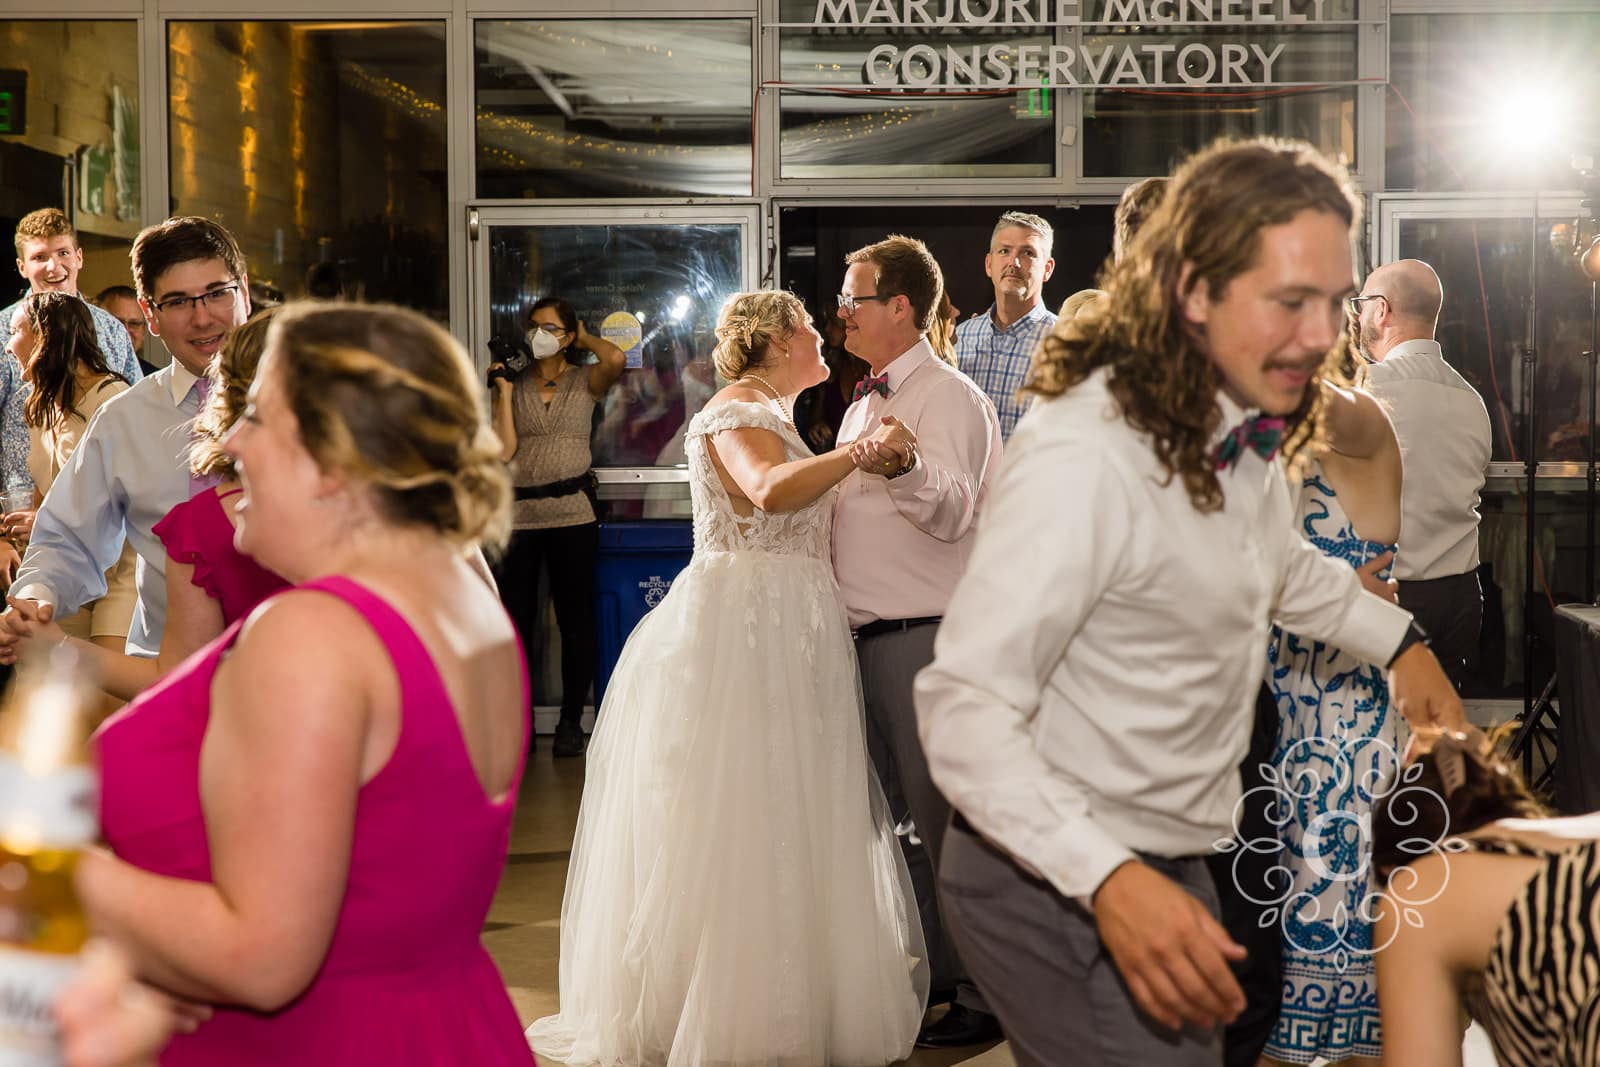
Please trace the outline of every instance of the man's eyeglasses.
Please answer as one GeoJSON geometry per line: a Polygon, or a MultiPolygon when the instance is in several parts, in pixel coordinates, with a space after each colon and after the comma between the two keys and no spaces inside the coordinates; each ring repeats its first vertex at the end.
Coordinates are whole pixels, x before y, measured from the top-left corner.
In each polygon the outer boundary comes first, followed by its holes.
{"type": "Polygon", "coordinates": [[[1346,299],[1346,308],[1352,316],[1360,317],[1362,303],[1374,300],[1384,300],[1387,304],[1387,297],[1382,294],[1363,295],[1346,299]]]}
{"type": "Polygon", "coordinates": [[[208,309],[219,310],[230,304],[241,288],[238,283],[209,290],[196,296],[180,296],[168,298],[153,305],[155,310],[167,315],[191,315],[195,308],[203,303],[208,309]]]}
{"type": "Polygon", "coordinates": [[[840,293],[836,296],[838,309],[848,315],[854,315],[861,303],[874,301],[886,302],[901,294],[886,294],[855,296],[840,293]]]}

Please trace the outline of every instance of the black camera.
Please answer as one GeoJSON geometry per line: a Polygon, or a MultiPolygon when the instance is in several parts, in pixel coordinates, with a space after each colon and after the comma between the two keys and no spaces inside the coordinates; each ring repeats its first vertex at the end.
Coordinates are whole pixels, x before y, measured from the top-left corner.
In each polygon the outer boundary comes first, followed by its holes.
{"type": "Polygon", "coordinates": [[[488,374],[488,381],[491,386],[499,378],[511,383],[524,372],[534,361],[533,355],[523,340],[496,336],[490,340],[487,347],[495,363],[500,365],[491,368],[488,374]]]}

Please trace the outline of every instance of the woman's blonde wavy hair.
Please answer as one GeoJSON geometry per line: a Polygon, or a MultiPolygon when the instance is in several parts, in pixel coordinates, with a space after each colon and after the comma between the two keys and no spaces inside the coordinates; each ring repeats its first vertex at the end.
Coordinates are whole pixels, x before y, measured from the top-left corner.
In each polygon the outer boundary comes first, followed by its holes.
{"type": "MultiPolygon", "coordinates": [[[[1199,332],[1183,318],[1182,302],[1202,279],[1215,299],[1256,261],[1262,229],[1286,223],[1305,210],[1326,211],[1342,219],[1353,234],[1360,217],[1360,200],[1345,170],[1304,142],[1264,138],[1240,142],[1219,142],[1190,158],[1175,172],[1159,205],[1140,229],[1123,259],[1105,270],[1099,284],[1107,296],[1060,325],[1036,350],[1024,392],[1052,398],[1081,383],[1100,367],[1109,367],[1108,386],[1130,425],[1151,436],[1157,457],[1170,476],[1180,478],[1195,508],[1202,513],[1220,510],[1223,500],[1210,444],[1221,416],[1216,397],[1222,379],[1205,352],[1199,332]]],[[[1302,405],[1288,417],[1283,449],[1291,460],[1315,454],[1322,444],[1320,370],[1307,387],[1302,405]]],[[[1347,341],[1343,335],[1324,361],[1324,369],[1343,360],[1347,341]]]]}
{"type": "Polygon", "coordinates": [[[196,418],[190,454],[190,468],[196,474],[232,478],[235,473],[234,461],[223,448],[223,440],[247,406],[247,395],[266,345],[269,327],[280,308],[271,308],[259,312],[243,325],[235,328],[208,366],[207,374],[212,384],[206,405],[196,418]]]}
{"type": "Polygon", "coordinates": [[[492,551],[504,545],[510,530],[511,489],[497,438],[487,419],[483,396],[468,356],[446,331],[418,313],[398,307],[308,302],[285,306],[271,324],[266,347],[277,354],[277,371],[304,447],[322,469],[345,473],[371,487],[380,513],[393,523],[426,527],[461,546],[481,545],[492,551]]]}
{"type": "Polygon", "coordinates": [[[735,294],[727,300],[721,310],[715,330],[718,341],[713,353],[713,361],[718,374],[732,382],[751,370],[758,370],[764,365],[766,351],[773,341],[786,337],[807,320],[807,313],[801,300],[792,293],[782,290],[762,290],[735,294]]]}

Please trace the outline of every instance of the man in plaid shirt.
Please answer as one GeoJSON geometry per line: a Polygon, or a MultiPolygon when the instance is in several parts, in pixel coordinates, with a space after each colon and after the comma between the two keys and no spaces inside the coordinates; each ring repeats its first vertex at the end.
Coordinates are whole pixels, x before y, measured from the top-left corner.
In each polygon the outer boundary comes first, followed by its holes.
{"type": "Polygon", "coordinates": [[[1046,219],[1024,212],[1005,212],[994,227],[984,269],[994,285],[995,300],[987,312],[957,326],[955,340],[958,365],[992,400],[997,410],[1003,439],[1008,439],[1025,408],[1017,394],[1026,376],[1035,346],[1051,331],[1058,318],[1042,304],[1042,287],[1053,271],[1052,245],[1054,232],[1046,219]]]}

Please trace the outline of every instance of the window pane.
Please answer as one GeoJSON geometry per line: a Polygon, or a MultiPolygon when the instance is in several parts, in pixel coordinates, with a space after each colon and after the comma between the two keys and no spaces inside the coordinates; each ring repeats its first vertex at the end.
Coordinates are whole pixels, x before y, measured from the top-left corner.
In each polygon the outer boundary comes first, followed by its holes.
{"type": "Polygon", "coordinates": [[[310,269],[324,263],[351,296],[411,306],[443,321],[448,317],[445,77],[445,37],[443,23],[175,22],[169,28],[169,134],[173,212],[214,216],[236,234],[248,258],[253,294],[259,301],[301,296],[308,288],[310,269]]]}
{"type": "Polygon", "coordinates": [[[752,194],[752,95],[751,22],[747,19],[477,21],[475,62],[477,197],[514,199],[599,196],[746,196],[752,194]]]}
{"type": "Polygon", "coordinates": [[[596,467],[674,465],[685,463],[683,437],[688,421],[718,389],[711,357],[717,315],[726,299],[741,288],[741,227],[735,224],[662,224],[646,225],[581,225],[495,226],[490,232],[490,332],[497,337],[519,340],[528,328],[530,309],[537,299],[553,295],[568,300],[590,332],[605,336],[628,352],[627,371],[604,399],[591,446],[596,467]]]}
{"type": "Polygon", "coordinates": [[[1577,186],[1569,161],[1574,154],[1595,154],[1600,143],[1600,118],[1590,107],[1600,86],[1592,57],[1600,46],[1600,14],[1526,15],[1397,15],[1391,20],[1390,57],[1392,84],[1386,112],[1386,185],[1392,189],[1442,190],[1527,187],[1570,188],[1577,186]]]}
{"type": "MultiPolygon", "coordinates": [[[[1530,284],[1529,219],[1478,219],[1403,220],[1400,224],[1400,257],[1421,259],[1438,270],[1446,297],[1437,333],[1446,359],[1473,384],[1485,401],[1494,430],[1494,461],[1520,461],[1527,455],[1522,356],[1526,346],[1530,284]]],[[[1538,363],[1534,382],[1537,394],[1535,459],[1541,462],[1584,460],[1588,442],[1584,352],[1589,349],[1589,284],[1571,255],[1571,223],[1541,220],[1537,246],[1540,250],[1538,363]]]]}
{"type": "MultiPolygon", "coordinates": [[[[786,28],[779,31],[781,79],[786,86],[849,86],[850,92],[823,89],[781,92],[780,176],[793,179],[866,176],[895,177],[1050,177],[1055,173],[1055,98],[1049,91],[954,94],[934,88],[923,94],[884,90],[868,95],[863,66],[880,45],[908,51],[916,43],[937,46],[937,56],[949,57],[948,48],[977,65],[993,45],[1005,48],[1001,61],[1014,66],[1016,49],[1027,44],[1047,49],[1054,39],[1049,26],[1029,33],[1016,29],[944,29],[936,33],[877,27],[786,28]]],[[[781,22],[810,23],[818,9],[814,0],[780,0],[781,22]]],[[[931,75],[936,84],[952,83],[958,76],[942,66],[937,72],[919,61],[905,60],[910,81],[931,75]]]]}
{"type": "MultiPolygon", "coordinates": [[[[1232,89],[1214,85],[1194,90],[1101,89],[1084,91],[1083,162],[1085,177],[1137,177],[1167,174],[1178,161],[1220,136],[1276,135],[1304,139],[1333,155],[1356,162],[1356,90],[1353,85],[1318,89],[1289,84],[1281,88],[1232,89]]],[[[1145,76],[1152,81],[1178,81],[1170,60],[1190,44],[1206,45],[1214,56],[1226,47],[1256,47],[1269,54],[1280,44],[1285,46],[1272,68],[1272,82],[1321,84],[1352,81],[1358,76],[1357,26],[1304,26],[1289,31],[1260,29],[1138,30],[1140,43],[1171,46],[1163,79],[1157,79],[1153,59],[1145,60],[1145,76]]],[[[1093,33],[1085,29],[1084,48],[1093,55],[1126,40],[1127,32],[1093,33]]],[[[1334,0],[1326,6],[1326,19],[1354,19],[1354,0],[1334,0]]],[[[1262,78],[1261,65],[1253,61],[1246,71],[1254,78],[1262,78]]]]}
{"type": "MultiPolygon", "coordinates": [[[[86,255],[78,280],[79,292],[90,299],[107,286],[132,284],[127,255],[140,220],[138,80],[138,33],[135,21],[27,20],[0,22],[0,63],[8,72],[0,82],[0,223],[9,237],[22,215],[41,207],[62,207],[72,218],[86,255]]],[[[13,272],[0,288],[0,307],[9,304],[26,286],[13,272]]]]}

